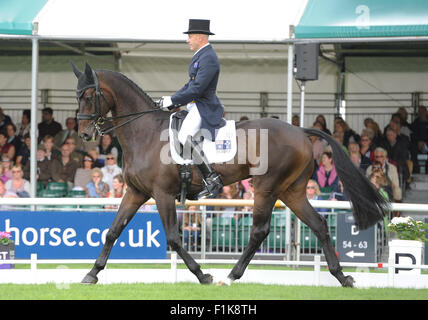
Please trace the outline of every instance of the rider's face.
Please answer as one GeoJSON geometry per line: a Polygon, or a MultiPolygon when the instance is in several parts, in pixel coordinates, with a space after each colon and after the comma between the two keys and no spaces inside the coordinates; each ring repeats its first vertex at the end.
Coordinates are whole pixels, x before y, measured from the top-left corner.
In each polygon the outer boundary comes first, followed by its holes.
{"type": "Polygon", "coordinates": [[[189,33],[188,38],[186,41],[189,45],[190,50],[194,52],[195,52],[201,48],[207,41],[207,36],[206,36],[202,34],[190,34],[189,33]]]}

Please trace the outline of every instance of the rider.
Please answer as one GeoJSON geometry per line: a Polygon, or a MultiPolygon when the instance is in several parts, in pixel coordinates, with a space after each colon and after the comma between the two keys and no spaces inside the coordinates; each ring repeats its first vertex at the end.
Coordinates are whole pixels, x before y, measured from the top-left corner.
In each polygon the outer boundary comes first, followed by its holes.
{"type": "Polygon", "coordinates": [[[201,128],[209,131],[212,141],[215,141],[215,133],[216,129],[220,128],[222,123],[223,108],[216,94],[216,89],[219,77],[220,67],[216,53],[210,44],[208,40],[209,35],[215,35],[210,32],[210,20],[189,19],[189,30],[183,33],[188,34],[187,42],[191,50],[195,53],[189,64],[189,81],[181,89],[171,96],[163,96],[160,102],[160,107],[171,110],[182,105],[187,105],[188,114],[182,124],[182,126],[178,134],[178,139],[183,146],[187,143],[194,149],[192,153],[194,161],[204,178],[206,190],[200,193],[199,197],[215,195],[219,193],[223,185],[219,176],[211,167],[203,153],[202,148],[192,138],[201,128]]]}

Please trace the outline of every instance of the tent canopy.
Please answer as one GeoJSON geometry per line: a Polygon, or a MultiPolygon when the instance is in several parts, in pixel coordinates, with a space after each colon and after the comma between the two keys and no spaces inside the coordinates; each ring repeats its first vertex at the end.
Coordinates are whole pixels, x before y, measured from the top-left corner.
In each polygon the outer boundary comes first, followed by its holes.
{"type": "Polygon", "coordinates": [[[31,35],[33,30],[33,25],[32,21],[44,6],[48,0],[39,0],[23,1],[9,0],[0,1],[0,34],[25,35],[31,35]]]}
{"type": "Polygon", "coordinates": [[[219,0],[214,3],[195,0],[176,1],[172,0],[143,1],[129,0],[72,0],[5,0],[0,3],[0,34],[17,34],[28,35],[33,33],[41,38],[69,40],[101,40],[122,41],[126,40],[143,41],[183,41],[186,37],[183,33],[188,28],[188,19],[192,18],[211,19],[211,29],[216,35],[212,37],[212,41],[264,41],[279,42],[289,38],[289,26],[297,23],[307,1],[287,0],[283,1],[271,0],[260,1],[237,0],[219,0]]]}
{"type": "Polygon", "coordinates": [[[295,37],[300,39],[315,38],[350,38],[373,37],[385,37],[428,36],[428,2],[425,0],[410,0],[406,1],[398,0],[349,0],[345,1],[341,0],[309,0],[299,23],[295,28],[295,37]]]}

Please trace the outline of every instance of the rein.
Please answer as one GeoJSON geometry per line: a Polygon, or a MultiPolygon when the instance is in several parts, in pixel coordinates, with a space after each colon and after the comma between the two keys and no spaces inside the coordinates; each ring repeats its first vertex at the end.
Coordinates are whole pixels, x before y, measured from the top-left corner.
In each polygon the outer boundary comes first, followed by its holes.
{"type": "Polygon", "coordinates": [[[93,124],[98,134],[102,136],[135,120],[139,118],[148,113],[151,113],[162,109],[158,107],[154,109],[123,115],[112,117],[104,117],[102,113],[102,108],[100,98],[102,97],[108,105],[108,102],[101,90],[99,84],[98,78],[94,70],[92,72],[94,80],[94,84],[88,85],[81,89],[76,91],[76,94],[78,102],[85,91],[90,88],[95,88],[96,99],[95,100],[95,113],[91,114],[87,114],[79,113],[76,116],[77,120],[93,120],[92,124],[93,124]],[[103,130],[100,126],[104,124],[105,121],[110,121],[118,119],[128,118],[129,117],[134,117],[117,125],[114,125],[103,130]]]}

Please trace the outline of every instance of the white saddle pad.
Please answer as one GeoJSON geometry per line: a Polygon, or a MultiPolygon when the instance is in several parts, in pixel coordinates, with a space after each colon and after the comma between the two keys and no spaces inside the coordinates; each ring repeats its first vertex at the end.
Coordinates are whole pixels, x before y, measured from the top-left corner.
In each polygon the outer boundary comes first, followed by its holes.
{"type": "MultiPolygon", "coordinates": [[[[230,161],[234,158],[237,151],[237,143],[235,121],[233,120],[227,120],[226,125],[219,129],[215,141],[211,141],[206,138],[203,142],[203,150],[206,157],[210,163],[224,163],[230,161]]],[[[175,163],[183,165],[184,164],[193,164],[193,160],[184,160],[177,152],[174,146],[175,144],[173,131],[171,127],[173,113],[170,118],[169,132],[170,150],[172,159],[175,163]]],[[[198,132],[195,137],[195,140],[198,136],[198,132]]]]}

